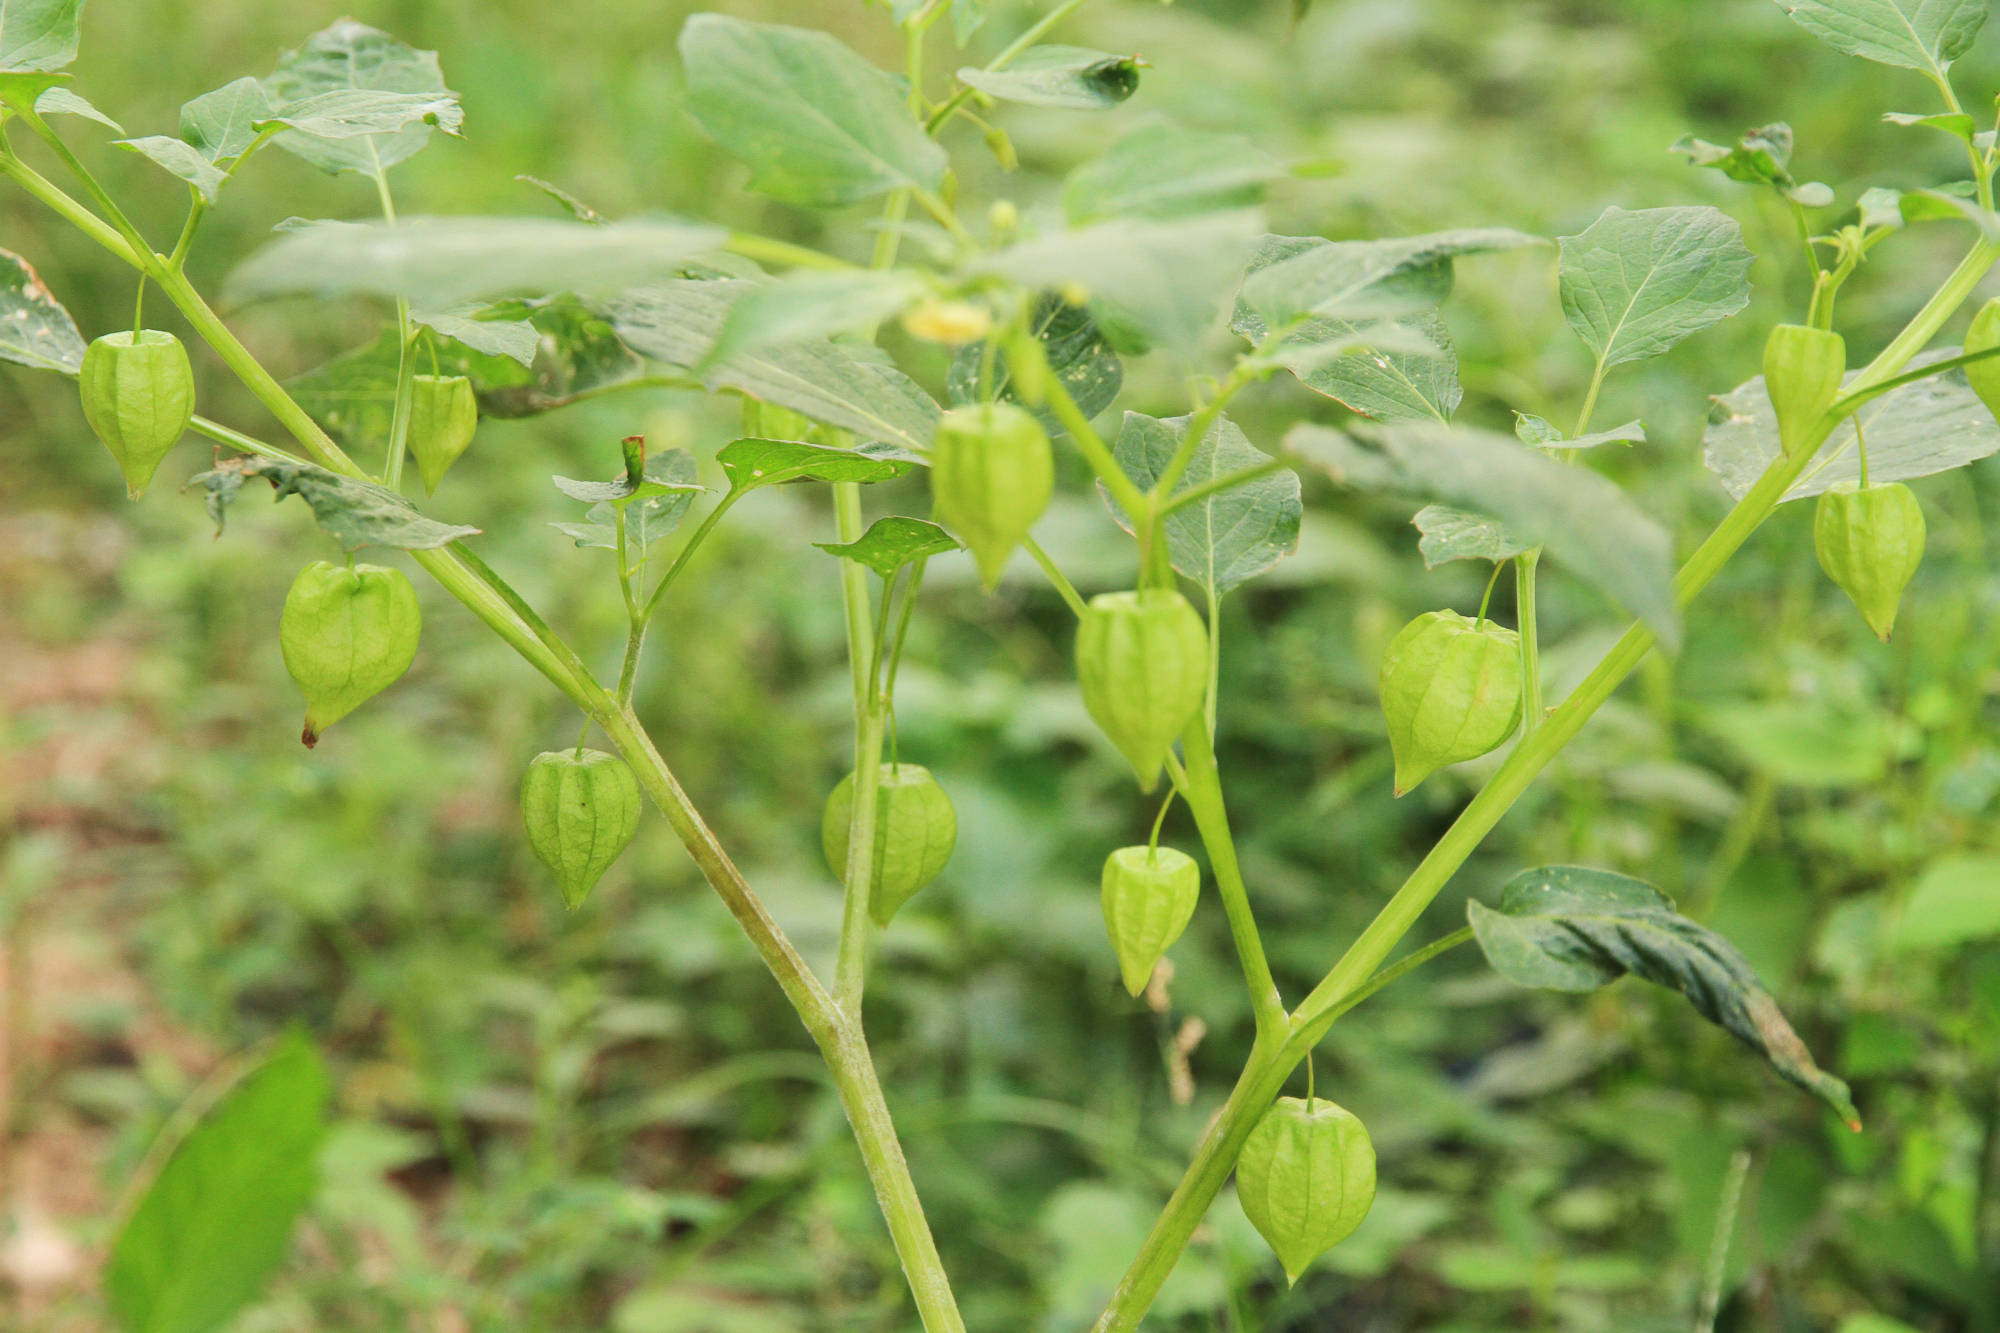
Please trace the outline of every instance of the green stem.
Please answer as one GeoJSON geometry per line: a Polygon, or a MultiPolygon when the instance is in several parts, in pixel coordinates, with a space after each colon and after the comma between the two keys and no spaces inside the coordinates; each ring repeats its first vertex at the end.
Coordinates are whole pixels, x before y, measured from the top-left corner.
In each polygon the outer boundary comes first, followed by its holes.
{"type": "Polygon", "coordinates": [[[190,421],[190,430],[240,451],[273,459],[296,463],[304,461],[292,453],[196,414],[190,421]]]}
{"type": "Polygon", "coordinates": [[[1205,720],[1198,715],[1182,734],[1185,768],[1174,775],[1196,823],[1209,857],[1252,1004],[1259,1042],[1273,1042],[1282,1035],[1288,1016],[1268,964],[1235,851],[1211,738],[1205,720]]]}
{"type": "Polygon", "coordinates": [[[763,263],[772,263],[793,267],[840,271],[856,269],[857,265],[814,249],[788,242],[745,233],[732,233],[723,244],[723,249],[763,263]]]}
{"type": "MultiPolygon", "coordinates": [[[[1118,465],[1112,452],[1097,433],[1068,390],[1048,366],[1045,352],[1039,340],[1021,331],[1013,338],[1009,350],[1017,365],[1030,360],[1040,362],[1033,375],[1045,387],[1047,406],[1075,442],[1094,472],[1121,508],[1137,522],[1148,510],[1148,498],[1118,465]]],[[[1021,377],[1017,368],[1015,378],[1018,383],[1021,377]]]]}
{"type": "Polygon", "coordinates": [[[1521,553],[1515,560],[1518,631],[1523,682],[1523,736],[1532,734],[1543,717],[1543,696],[1539,665],[1539,638],[1536,595],[1538,566],[1542,548],[1537,547],[1521,553]]]}
{"type": "MultiPolygon", "coordinates": [[[[391,491],[400,489],[412,413],[415,366],[410,306],[407,298],[399,295],[395,303],[399,341],[398,370],[383,482],[391,491]]],[[[397,222],[397,214],[388,181],[372,135],[365,138],[373,166],[373,176],[383,217],[392,226],[397,222]]]]}
{"type": "MultiPolygon", "coordinates": [[[[1642,623],[1633,624],[1573,694],[1551,712],[1545,724],[1515,748],[1383,909],[1292,1015],[1289,1036],[1277,1050],[1258,1044],[1224,1107],[1203,1138],[1188,1169],[1093,1329],[1095,1333],[1133,1333],[1224,1182],[1253,1125],[1300,1060],[1310,1051],[1452,876],[1523,792],[1654,646],[1654,632],[1642,623]]],[[[1678,604],[1689,605],[1780,502],[1842,416],[1835,408],[1816,425],[1808,448],[1775,462],[1685,563],[1674,581],[1678,604]]],[[[2000,241],[1981,240],[1891,343],[1855,379],[1857,393],[1893,377],[1939,330],[2000,256],[2000,241]]]]}
{"type": "Polygon", "coordinates": [[[661,601],[678,574],[683,570],[692,556],[739,498],[749,492],[741,490],[732,490],[719,501],[681,548],[645,603],[641,615],[647,621],[655,614],[661,601]]]}
{"type": "MultiPolygon", "coordinates": [[[[841,560],[841,580],[854,699],[855,726],[848,853],[843,882],[843,913],[836,960],[834,999],[843,1014],[856,1023],[860,1021],[870,929],[868,898],[875,872],[875,848],[879,801],[883,721],[871,680],[877,649],[871,617],[867,567],[855,560],[841,560]]],[[[864,532],[859,483],[834,483],[834,499],[838,539],[844,544],[858,541],[864,532]]]]}
{"type": "Polygon", "coordinates": [[[1045,550],[1033,537],[1023,537],[1022,546],[1041,569],[1075,615],[1080,618],[1087,612],[1087,604],[1073,584],[1055,563],[1045,550]]]}
{"type": "Polygon", "coordinates": [[[638,663],[643,649],[647,619],[635,592],[629,553],[629,528],[625,505],[615,505],[614,510],[614,523],[616,538],[616,557],[621,593],[628,617],[628,633],[615,696],[621,706],[629,705],[638,663]]]}
{"type": "MultiPolygon", "coordinates": [[[[1020,35],[985,67],[988,71],[1002,70],[1035,44],[1057,24],[1084,4],[1088,0],[1065,0],[1020,35]]],[[[934,134],[972,95],[974,90],[969,86],[961,86],[925,122],[926,132],[934,134]]]]}

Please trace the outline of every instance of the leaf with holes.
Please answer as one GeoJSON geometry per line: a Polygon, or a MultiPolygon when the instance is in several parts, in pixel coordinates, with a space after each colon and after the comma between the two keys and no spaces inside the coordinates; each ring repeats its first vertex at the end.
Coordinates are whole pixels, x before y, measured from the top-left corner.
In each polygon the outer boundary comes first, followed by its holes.
{"type": "Polygon", "coordinates": [[[11,252],[0,249],[0,360],[74,376],[80,371],[86,346],[72,317],[53,297],[29,263],[11,252]]]}
{"type": "Polygon", "coordinates": [[[256,456],[221,459],[214,468],[191,478],[188,484],[206,490],[205,507],[220,531],[228,508],[248,479],[261,478],[271,485],[280,499],[297,494],[311,507],[318,525],[350,552],[369,546],[384,546],[407,550],[434,549],[479,533],[479,528],[441,523],[422,514],[405,497],[374,483],[346,477],[311,464],[256,456]]]}
{"type": "Polygon", "coordinates": [[[1820,1068],[1738,950],[1720,935],[1675,912],[1672,900],[1644,882],[1607,871],[1575,866],[1553,866],[1522,872],[1503,886],[1497,911],[1475,900],[1467,903],[1470,922],[1489,963],[1503,976],[1523,986],[1566,991],[1591,991],[1627,974],[1683,993],[1704,1017],[1727,1030],[1762,1055],[1782,1077],[1827,1102],[1853,1130],[1861,1127],[1846,1084],[1820,1068]]]}

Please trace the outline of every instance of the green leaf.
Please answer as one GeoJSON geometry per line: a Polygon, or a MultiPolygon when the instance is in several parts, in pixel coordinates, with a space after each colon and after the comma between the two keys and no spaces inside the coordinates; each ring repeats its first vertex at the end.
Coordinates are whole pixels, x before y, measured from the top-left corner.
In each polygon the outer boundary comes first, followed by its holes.
{"type": "Polygon", "coordinates": [[[1462,559],[1481,559],[1497,562],[1508,559],[1528,549],[1531,544],[1517,539],[1499,522],[1485,515],[1450,505],[1431,504],[1413,516],[1412,522],[1420,531],[1419,551],[1427,568],[1462,559]]]}
{"type": "Polygon", "coordinates": [[[596,224],[608,221],[602,214],[571,193],[549,182],[528,174],[517,174],[514,180],[532,186],[562,206],[575,220],[596,224]]]}
{"type": "Polygon", "coordinates": [[[181,137],[212,163],[231,161],[248,149],[258,136],[257,126],[269,119],[275,108],[261,80],[246,76],[183,104],[180,114],[181,137]]]}
{"type": "Polygon", "coordinates": [[[66,87],[55,86],[40,94],[35,101],[35,109],[39,115],[72,115],[95,121],[122,135],[125,131],[121,125],[82,97],[66,87]]]}
{"type": "Polygon", "coordinates": [[[444,308],[463,301],[512,293],[609,292],[637,283],[678,274],[692,257],[716,248],[725,238],[721,229],[676,221],[637,221],[598,226],[554,219],[495,217],[409,220],[399,223],[319,223],[285,234],[253,255],[230,275],[225,288],[230,301],[245,302],[291,295],[404,297],[425,308],[444,308]]]}
{"type": "Polygon", "coordinates": [[[705,489],[695,483],[699,465],[686,450],[672,449],[647,458],[643,482],[631,487],[624,479],[611,483],[582,482],[562,477],[551,478],[559,489],[574,499],[599,501],[586,513],[584,523],[557,522],[551,525],[572,538],[578,547],[617,549],[615,510],[624,508],[629,552],[643,552],[648,546],[672,533],[683,522],[695,495],[705,489]]]}
{"type": "Polygon", "coordinates": [[[1240,274],[1259,224],[1255,212],[1235,212],[1172,220],[1118,219],[1036,238],[986,256],[976,264],[979,272],[1007,277],[1033,290],[1072,288],[1087,292],[1093,304],[1154,343],[1179,351],[1190,350],[1213,325],[1222,297],[1240,274]]]}
{"type": "Polygon", "coordinates": [[[851,543],[814,543],[819,549],[864,564],[887,581],[904,565],[959,549],[961,545],[936,523],[903,516],[889,516],[875,521],[859,539],[851,543]]]}
{"type": "MultiPolygon", "coordinates": [[[[794,410],[817,421],[850,430],[867,440],[878,441],[920,454],[927,451],[940,409],[924,390],[875,349],[821,341],[791,345],[741,354],[706,371],[702,378],[710,390],[733,389],[755,399],[794,410]]],[[[713,344],[732,305],[755,289],[756,283],[733,279],[716,281],[680,281],[629,291],[605,308],[619,336],[638,353],[673,365],[690,367],[700,364],[713,344]]]]}
{"type": "Polygon", "coordinates": [[[225,173],[199,151],[181,140],[168,136],[147,136],[138,138],[114,141],[116,146],[145,156],[175,176],[195,187],[210,204],[215,202],[226,179],[225,173]]]}
{"type": "Polygon", "coordinates": [[[62,70],[74,61],[79,46],[81,0],[0,0],[0,74],[62,70]]]}
{"type": "Polygon", "coordinates": [[[1897,916],[1893,947],[1901,951],[1948,948],[2000,935],[2000,858],[1950,853],[1929,863],[1897,916]]]}
{"type": "Polygon", "coordinates": [[[1788,168],[1794,145],[1792,128],[1782,121],[1748,130],[1733,146],[1716,145],[1687,135],[1672,146],[1671,151],[1688,157],[1694,165],[1717,169],[1734,181],[1784,188],[1792,183],[1788,168]]]}
{"type": "Polygon", "coordinates": [[[293,1226],[318,1186],[317,1154],[324,1137],[328,1079],[320,1059],[303,1037],[294,1034],[213,1108],[178,1145],[112,1245],[105,1272],[105,1293],[124,1333],[209,1333],[224,1326],[256,1297],[288,1253],[293,1226]]]}
{"type": "MultiPolygon", "coordinates": [[[[1308,388],[1332,398],[1355,412],[1385,422],[1433,420],[1447,423],[1462,399],[1454,349],[1445,321],[1434,310],[1397,322],[1365,324],[1322,318],[1304,320],[1264,353],[1268,359],[1294,373],[1308,388]]],[[[1240,304],[1232,327],[1254,343],[1262,344],[1267,328],[1257,313],[1240,304]]]]}
{"type": "MultiPolygon", "coordinates": [[[[354,90],[406,94],[440,95],[456,99],[446,88],[435,52],[417,50],[378,30],[344,18],[308,40],[304,46],[281,57],[275,72],[263,81],[263,88],[273,108],[288,108],[324,94],[354,90]]],[[[292,130],[278,135],[275,144],[325,171],[373,174],[407,160],[427,146],[433,127],[421,119],[404,123],[394,132],[353,138],[323,138],[292,130]]]]}
{"type": "MultiPolygon", "coordinates": [[[[1895,389],[1865,404],[1833,433],[1810,468],[1783,498],[1793,500],[1815,496],[1842,481],[1859,480],[1855,424],[1858,419],[1866,444],[1869,477],[1872,483],[1907,480],[1956,468],[2000,452],[2000,426],[1967,384],[1961,372],[1954,370],[1895,389]]],[[[1775,417],[1760,375],[1714,399],[1704,440],[1704,462],[1733,497],[1740,498],[1782,453],[1775,417]]],[[[1960,354],[1960,348],[1946,346],[1912,358],[1910,370],[1960,354]]]]}
{"type": "Polygon", "coordinates": [[[1468,916],[1489,963],[1503,976],[1522,986],[1569,991],[1593,990],[1628,973],[1682,993],[1706,1019],[1726,1029],[1764,1057],[1781,1077],[1822,1099],[1853,1129],[1861,1127],[1846,1084],[1820,1069],[1741,954],[1725,938],[1677,913],[1670,898],[1639,880],[1590,867],[1552,866],[1523,872],[1503,885],[1498,910],[1470,900],[1468,916]]]}
{"type": "Polygon", "coordinates": [[[1252,207],[1262,203],[1266,183],[1285,174],[1284,166],[1242,137],[1191,131],[1169,124],[1149,124],[1123,137],[1101,156],[1076,168],[1067,178],[1063,192],[1064,211],[1073,225],[1120,217],[1163,219],[1252,207]]]}
{"type": "Polygon", "coordinates": [[[1139,59],[1079,47],[1051,44],[1031,48],[1004,70],[992,71],[974,67],[960,68],[957,77],[963,83],[993,98],[1027,105],[1076,110],[1103,110],[1116,106],[1131,97],[1139,85],[1139,59]]]}
{"type": "MultiPolygon", "coordinates": [[[[1051,292],[1038,299],[1029,330],[1041,344],[1050,369],[1086,417],[1094,417],[1113,404],[1123,385],[1123,365],[1085,306],[1073,306],[1051,292]]],[[[962,348],[955,354],[947,376],[947,395],[954,407],[982,401],[980,381],[989,345],[982,341],[962,348]]],[[[995,350],[993,368],[993,396],[1003,401],[1018,402],[1006,353],[995,350]]],[[[1054,439],[1064,432],[1046,408],[1035,413],[1054,439]]]]}
{"type": "Polygon", "coordinates": [[[413,312],[411,318],[413,322],[430,328],[439,334],[487,356],[503,356],[525,366],[532,366],[542,336],[531,320],[477,317],[469,310],[463,308],[454,312],[413,312]]]}
{"type": "Polygon", "coordinates": [[[1402,316],[1437,304],[1451,291],[1451,260],[1459,256],[1546,244],[1542,238],[1503,228],[1472,228],[1381,240],[1335,242],[1313,237],[1265,236],[1258,244],[1241,292],[1241,303],[1273,328],[1310,316],[1352,320],[1402,316]]]}
{"type": "Polygon", "coordinates": [[[1734,752],[1743,764],[1783,785],[1828,790],[1874,787],[1883,780],[1895,740],[1881,713],[1816,698],[1783,698],[1772,700],[1740,700],[1710,704],[1698,713],[1703,729],[1734,752]]]}
{"type": "MultiPolygon", "coordinates": [[[[1216,599],[1296,552],[1303,512],[1299,477],[1283,469],[1218,492],[1169,514],[1164,523],[1169,559],[1174,569],[1202,586],[1216,599]]],[[[1128,410],[1113,450],[1119,466],[1141,489],[1150,490],[1185,440],[1190,418],[1158,419],[1128,410]]],[[[1271,461],[1271,456],[1256,448],[1232,421],[1220,415],[1203,438],[1173,495],[1271,461]]],[[[1131,520],[1106,494],[1105,499],[1120,526],[1132,532],[1131,520]]]]}
{"type": "Polygon", "coordinates": [[[377,89],[336,89],[284,104],[253,126],[257,133],[277,124],[314,139],[332,141],[393,135],[413,125],[429,125],[455,137],[463,124],[463,112],[454,93],[394,93],[377,89]]]}
{"type": "Polygon", "coordinates": [[[825,206],[850,204],[900,188],[936,191],[949,164],[946,153],[909,114],[904,90],[889,76],[826,33],[702,13],[688,19],[679,38],[691,112],[724,148],[751,167],[753,188],[790,203],[825,206]]]}
{"type": "Polygon", "coordinates": [[[270,483],[280,500],[289,495],[299,495],[312,508],[317,524],[349,551],[376,545],[408,550],[437,548],[480,532],[477,528],[447,524],[425,517],[405,497],[374,483],[346,477],[310,464],[253,456],[221,459],[213,469],[191,478],[188,484],[206,489],[206,506],[220,532],[228,505],[234,501],[245,481],[259,476],[270,483]]]}
{"type": "Polygon", "coordinates": [[[1559,284],[1562,306],[1572,328],[1605,366],[1660,355],[1686,337],[1743,309],[1750,295],[1748,272],[1752,259],[1734,219],[1711,207],[1676,207],[1630,211],[1611,206],[1580,234],[1560,238],[1559,284]]]}
{"type": "Polygon", "coordinates": [[[1601,591],[1650,624],[1669,650],[1678,644],[1679,619],[1672,591],[1672,546],[1667,534],[1608,479],[1585,468],[1564,465],[1497,433],[1419,423],[1372,427],[1360,434],[1373,448],[1364,447],[1353,435],[1310,423],[1295,427],[1285,439],[1286,450],[1330,474],[1335,480],[1367,489],[1414,495],[1476,510],[1499,521],[1516,540],[1543,547],[1575,577],[1601,591]]]}
{"type": "Polygon", "coordinates": [[[0,248],[0,359],[37,369],[50,370],[73,376],[79,374],[86,345],[72,317],[55,299],[26,260],[0,248]]]}
{"type": "Polygon", "coordinates": [[[765,486],[804,480],[827,482],[878,482],[906,474],[913,465],[907,460],[876,456],[855,451],[797,441],[742,438],[725,445],[716,455],[734,493],[765,486]]]}
{"type": "Polygon", "coordinates": [[[1571,438],[1565,437],[1559,428],[1538,415],[1516,411],[1516,437],[1525,443],[1539,447],[1569,449],[1592,448],[1613,443],[1644,443],[1646,438],[1642,421],[1634,420],[1616,427],[1571,438]]]}
{"type": "Polygon", "coordinates": [[[1969,146],[1973,144],[1977,130],[1977,124],[1970,115],[1962,112],[1929,114],[1888,112],[1881,117],[1885,122],[1904,127],[1924,127],[1934,129],[1956,138],[1969,146]]]}
{"type": "Polygon", "coordinates": [[[1878,62],[1923,71],[1942,79],[1950,64],[1970,48],[1986,18],[1987,0],[1776,0],[1793,21],[1840,52],[1878,62]]]}
{"type": "Polygon", "coordinates": [[[779,346],[821,340],[835,334],[871,328],[904,309],[926,290],[923,280],[914,273],[899,270],[799,271],[757,286],[733,302],[698,370],[727,362],[744,353],[779,346]]]}

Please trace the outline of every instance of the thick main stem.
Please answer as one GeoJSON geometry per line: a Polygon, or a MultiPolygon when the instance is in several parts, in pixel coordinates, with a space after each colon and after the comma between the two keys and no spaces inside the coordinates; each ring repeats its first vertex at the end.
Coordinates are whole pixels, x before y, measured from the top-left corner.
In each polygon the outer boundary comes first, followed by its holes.
{"type": "MultiPolygon", "coordinates": [[[[848,852],[843,880],[843,914],[837,954],[834,994],[841,1011],[858,1024],[864,989],[870,925],[868,902],[875,871],[876,828],[879,816],[883,716],[876,693],[873,667],[877,640],[871,621],[867,568],[858,561],[843,559],[840,567],[848,649],[853,680],[855,725],[848,852]]],[[[844,545],[861,539],[863,516],[858,483],[833,484],[838,538],[844,545]]]]}

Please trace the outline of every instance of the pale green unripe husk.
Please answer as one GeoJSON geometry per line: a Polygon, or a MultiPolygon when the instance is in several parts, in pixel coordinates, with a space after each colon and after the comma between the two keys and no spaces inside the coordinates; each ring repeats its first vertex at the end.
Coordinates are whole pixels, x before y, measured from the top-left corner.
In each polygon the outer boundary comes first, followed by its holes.
{"type": "Polygon", "coordinates": [[[1032,415],[1011,403],[991,403],[953,409],[941,417],[931,453],[931,483],[937,516],[967,543],[989,591],[996,585],[1007,560],[1045,510],[1053,493],[1053,452],[1045,431],[1032,415]]]}
{"type": "Polygon", "coordinates": [[[1822,569],[1849,596],[1880,640],[1890,637],[1903,591],[1921,563],[1926,540],[1926,525],[1920,505],[1908,487],[1896,482],[1859,489],[1855,482],[1841,482],[1823,493],[1816,504],[1814,526],[1815,549],[1822,569]]]}
{"type": "Polygon", "coordinates": [[[1522,679],[1518,634],[1489,622],[1479,623],[1447,609],[1421,615],[1399,632],[1385,651],[1379,674],[1381,702],[1395,760],[1395,792],[1400,796],[1441,767],[1487,754],[1510,737],[1521,721],[1522,679]]]}
{"type": "MultiPolygon", "coordinates": [[[[939,874],[953,853],[958,823],[948,795],[927,768],[918,765],[883,763],[879,770],[872,880],[868,896],[869,913],[878,925],[886,926],[909,899],[939,874]]],[[[846,881],[853,802],[853,774],[847,775],[830,793],[822,818],[822,850],[837,880],[846,881]]]]}
{"type": "Polygon", "coordinates": [[[1236,1165],[1237,1189],[1243,1211],[1278,1256],[1291,1284],[1320,1255],[1352,1233],[1364,1220],[1373,1202],[1376,1184],[1376,1157],[1369,1135],[1359,1118],[1328,1100],[1279,1098],[1251,1132],[1236,1165]]]}
{"type": "Polygon", "coordinates": [[[1169,748],[1204,702],[1208,676],[1208,636],[1199,614],[1178,592],[1166,589],[1102,594],[1092,599],[1079,623],[1076,656],[1081,693],[1090,716],[1131,763],[1144,791],[1154,789],[1169,748]]]}
{"type": "Polygon", "coordinates": [[[1831,331],[1803,325],[1783,324],[1773,327],[1764,349],[1763,370],[1767,394],[1773,404],[1784,455],[1793,457],[1803,448],[1816,423],[1839,396],[1845,369],[1844,339],[1831,331]]]}
{"type": "Polygon", "coordinates": [[[418,375],[413,378],[408,444],[415,459],[427,494],[434,491],[444,475],[472,442],[478,423],[478,409],[473,385],[467,377],[418,375]]]}
{"type": "Polygon", "coordinates": [[[543,752],[530,762],[522,786],[522,808],[530,847],[556,877],[569,908],[579,908],[601,877],[631,841],[637,828],[642,802],[635,777],[625,763],[616,756],[594,749],[543,752]]]}
{"type": "Polygon", "coordinates": [[[194,407],[194,379],[184,347],[171,333],[147,329],[136,336],[130,331],[108,334],[93,341],[86,350],[79,374],[79,393],[86,420],[120,466],[132,498],[139,498],[169,451],[189,427],[194,407]]]}
{"type": "Polygon", "coordinates": [[[344,567],[317,561],[299,573],[287,595],[280,623],[280,644],[286,668],[303,693],[308,706],[301,739],[311,748],[325,729],[401,677],[413,661],[421,630],[421,616],[414,588],[401,571],[367,564],[344,567]]]}
{"type": "Polygon", "coordinates": [[[1198,865],[1186,854],[1167,847],[1129,846],[1112,852],[1102,870],[1101,900],[1107,931],[1120,965],[1122,981],[1130,994],[1136,997],[1144,991],[1160,959],[1186,929],[1198,900],[1200,879],[1198,865]]]}
{"type": "MultiPolygon", "coordinates": [[[[1963,352],[1970,353],[1987,351],[2000,346],[2000,296],[1987,301],[1976,314],[1969,327],[1963,345],[1963,352]]],[[[2000,355],[1967,363],[1963,369],[1969,383],[1990,413],[2000,418],[2000,355]]]]}

